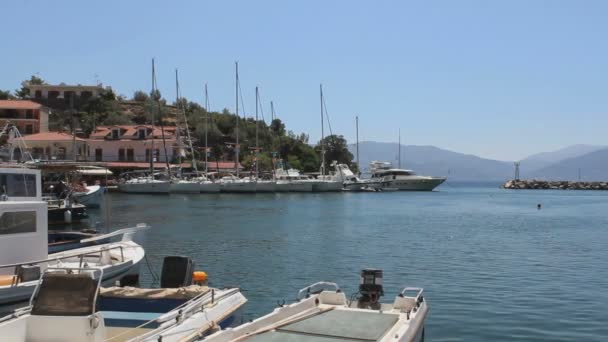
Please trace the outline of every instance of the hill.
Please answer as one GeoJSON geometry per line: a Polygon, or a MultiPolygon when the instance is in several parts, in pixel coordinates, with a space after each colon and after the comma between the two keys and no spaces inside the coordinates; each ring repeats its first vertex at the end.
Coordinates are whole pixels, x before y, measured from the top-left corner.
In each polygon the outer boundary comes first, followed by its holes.
{"type": "MultiPolygon", "coordinates": [[[[402,159],[401,167],[411,169],[419,174],[439,176],[447,176],[453,180],[466,180],[470,181],[487,180],[503,180],[513,177],[513,163],[482,158],[477,156],[450,151],[433,146],[402,145],[401,149],[402,159]]],[[[398,143],[387,143],[366,141],[359,144],[361,164],[363,171],[369,170],[369,164],[372,160],[389,161],[397,167],[398,151],[398,143]]],[[[356,154],[356,148],[355,144],[349,144],[350,153],[356,154]]]]}
{"type": "Polygon", "coordinates": [[[590,181],[604,181],[608,179],[608,148],[604,148],[586,154],[561,160],[557,162],[531,172],[531,177],[554,180],[578,180],[579,168],[581,175],[581,180],[590,181]]]}

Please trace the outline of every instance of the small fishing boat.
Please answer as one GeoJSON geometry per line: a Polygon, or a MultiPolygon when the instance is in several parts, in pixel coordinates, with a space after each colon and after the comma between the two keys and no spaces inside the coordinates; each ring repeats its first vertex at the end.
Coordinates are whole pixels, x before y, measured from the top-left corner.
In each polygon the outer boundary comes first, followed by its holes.
{"type": "Polygon", "coordinates": [[[335,170],[332,174],[333,179],[340,181],[343,185],[343,190],[350,191],[374,191],[378,186],[380,188],[381,182],[376,180],[370,179],[362,179],[356,176],[350,169],[346,164],[337,163],[337,161],[333,161],[332,164],[335,170]]]}
{"type": "Polygon", "coordinates": [[[60,268],[49,270],[42,275],[28,306],[17,310],[12,314],[0,319],[0,336],[8,341],[63,341],[67,342],[136,341],[193,341],[206,335],[210,332],[233,324],[238,310],[247,301],[238,288],[220,289],[203,286],[207,276],[202,272],[194,272],[194,285],[191,260],[183,257],[168,257],[164,260],[160,288],[111,287],[103,289],[101,281],[103,270],[95,268],[60,268]]]}
{"type": "Polygon", "coordinates": [[[88,216],[85,205],[77,203],[68,197],[59,199],[53,196],[46,196],[42,198],[47,204],[48,210],[48,224],[59,224],[77,222],[88,218],[88,216]]]}
{"type": "Polygon", "coordinates": [[[82,241],[101,236],[103,236],[92,230],[84,230],[82,231],[49,231],[48,236],[48,250],[49,254],[61,252],[94,245],[108,243],[110,242],[110,238],[102,239],[97,239],[93,241],[84,242],[82,241]]]}
{"type": "Polygon", "coordinates": [[[378,300],[383,296],[382,271],[374,269],[364,269],[361,273],[361,279],[357,298],[346,296],[335,283],[320,282],[300,290],[298,294],[298,302],[288,305],[281,305],[271,313],[235,328],[231,328],[212,334],[203,340],[207,342],[249,341],[253,342],[273,341],[307,342],[334,341],[378,341],[382,342],[405,341],[424,341],[424,323],[429,309],[423,295],[423,290],[419,288],[404,288],[392,303],[382,303],[378,300]]]}
{"type": "Polygon", "coordinates": [[[79,241],[85,244],[111,237],[120,241],[85,247],[49,254],[48,249],[48,215],[47,202],[42,200],[41,189],[41,171],[22,168],[0,168],[0,188],[2,191],[0,199],[0,305],[20,302],[29,298],[36,286],[40,274],[48,268],[63,267],[96,267],[103,271],[103,281],[112,282],[125,276],[138,273],[138,266],[144,257],[144,249],[133,240],[136,234],[150,227],[144,224],[131,228],[120,229],[102,237],[93,237],[79,241]]]}
{"type": "Polygon", "coordinates": [[[79,192],[73,192],[72,195],[77,202],[84,205],[88,208],[99,208],[103,201],[103,197],[105,192],[105,188],[99,185],[85,185],[85,191],[79,192]]]}

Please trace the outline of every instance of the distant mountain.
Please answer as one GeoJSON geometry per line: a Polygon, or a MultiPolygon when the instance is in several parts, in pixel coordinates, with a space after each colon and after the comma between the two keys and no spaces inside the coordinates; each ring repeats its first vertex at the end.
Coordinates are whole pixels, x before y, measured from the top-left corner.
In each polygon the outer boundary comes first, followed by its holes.
{"type": "Polygon", "coordinates": [[[530,177],[554,180],[578,180],[579,169],[580,169],[581,179],[587,181],[604,181],[608,180],[608,148],[604,148],[599,150],[595,150],[589,153],[570,158],[564,159],[531,172],[526,178],[530,177]]]}
{"type": "Polygon", "coordinates": [[[531,155],[521,161],[522,170],[535,171],[567,159],[582,156],[595,151],[606,148],[606,146],[593,145],[577,144],[554,151],[550,152],[544,152],[531,155]]]}
{"type": "MultiPolygon", "coordinates": [[[[486,159],[472,155],[459,153],[431,146],[401,145],[402,160],[401,164],[402,168],[412,169],[419,174],[439,176],[447,176],[453,180],[505,180],[513,176],[513,164],[508,162],[486,159]]],[[[369,164],[372,160],[383,161],[390,161],[397,168],[398,152],[398,144],[367,141],[359,144],[361,164],[363,171],[369,170],[369,164]]],[[[352,143],[348,148],[355,156],[357,147],[352,143]]]]}

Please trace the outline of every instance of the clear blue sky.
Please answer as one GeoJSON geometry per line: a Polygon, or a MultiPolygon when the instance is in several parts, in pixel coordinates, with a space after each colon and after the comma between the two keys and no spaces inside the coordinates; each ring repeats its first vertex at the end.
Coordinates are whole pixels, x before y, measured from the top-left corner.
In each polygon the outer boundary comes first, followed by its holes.
{"type": "Polygon", "coordinates": [[[292,131],[309,133],[313,142],[320,137],[318,85],[323,82],[333,131],[355,141],[354,115],[360,115],[360,140],[396,141],[399,127],[406,144],[430,145],[502,160],[516,160],[531,153],[550,150],[577,143],[602,144],[608,143],[608,36],[608,1],[509,0],[501,1],[250,1],[51,1],[15,0],[2,3],[0,67],[0,89],[17,89],[21,81],[36,73],[51,83],[94,83],[96,78],[128,97],[137,89],[150,90],[150,58],[157,58],[161,93],[173,101],[174,68],[180,68],[183,95],[201,102],[203,82],[209,82],[212,109],[234,108],[234,60],[239,60],[246,111],[254,113],[254,86],[260,85],[265,112],[269,116],[269,100],[274,100],[278,114],[292,131]]]}

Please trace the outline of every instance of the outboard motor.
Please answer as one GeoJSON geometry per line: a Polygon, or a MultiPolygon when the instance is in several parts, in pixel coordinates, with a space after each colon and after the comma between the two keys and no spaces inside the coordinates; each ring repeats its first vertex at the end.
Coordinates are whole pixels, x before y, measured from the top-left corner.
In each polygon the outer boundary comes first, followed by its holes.
{"type": "Polygon", "coordinates": [[[358,306],[362,308],[380,309],[380,305],[379,300],[384,294],[382,283],[383,271],[379,269],[373,269],[369,268],[367,269],[363,269],[360,274],[360,281],[359,290],[360,296],[358,300],[358,306]]]}
{"type": "Polygon", "coordinates": [[[182,256],[169,256],[164,258],[163,263],[160,284],[161,288],[178,288],[184,286],[188,286],[192,284],[192,277],[194,266],[192,259],[182,256]]]}

